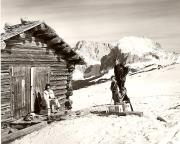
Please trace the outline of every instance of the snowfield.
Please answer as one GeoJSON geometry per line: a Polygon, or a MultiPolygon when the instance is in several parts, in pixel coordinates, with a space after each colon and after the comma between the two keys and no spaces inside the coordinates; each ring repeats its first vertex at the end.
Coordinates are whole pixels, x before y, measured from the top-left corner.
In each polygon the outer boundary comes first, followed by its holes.
{"type": "MultiPolygon", "coordinates": [[[[127,77],[126,84],[128,95],[130,98],[135,111],[140,111],[144,113],[144,117],[132,116],[119,117],[117,116],[110,116],[106,117],[102,116],[98,116],[94,114],[90,114],[77,119],[56,122],[38,131],[32,133],[11,143],[16,144],[55,144],[128,144],[180,144],[180,73],[180,64],[176,64],[162,69],[149,72],[142,73],[127,77]],[[168,123],[157,120],[158,115],[167,121],[168,123]]],[[[74,91],[74,95],[72,96],[73,104],[73,110],[77,110],[90,107],[96,105],[111,103],[110,81],[92,86],[74,91]]]]}

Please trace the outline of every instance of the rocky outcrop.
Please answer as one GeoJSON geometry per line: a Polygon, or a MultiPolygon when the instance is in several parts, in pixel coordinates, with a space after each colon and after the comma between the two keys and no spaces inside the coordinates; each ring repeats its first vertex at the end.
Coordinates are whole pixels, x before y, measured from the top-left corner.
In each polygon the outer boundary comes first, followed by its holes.
{"type": "MultiPolygon", "coordinates": [[[[102,43],[90,41],[79,41],[78,43],[77,41],[76,48],[75,46],[74,50],[85,59],[86,63],[87,64],[83,66],[79,66],[75,67],[80,71],[83,72],[84,78],[86,78],[98,75],[100,72],[101,58],[106,55],[108,55],[113,47],[111,44],[107,43],[102,43]]],[[[74,77],[76,77],[75,75],[74,77]]]]}

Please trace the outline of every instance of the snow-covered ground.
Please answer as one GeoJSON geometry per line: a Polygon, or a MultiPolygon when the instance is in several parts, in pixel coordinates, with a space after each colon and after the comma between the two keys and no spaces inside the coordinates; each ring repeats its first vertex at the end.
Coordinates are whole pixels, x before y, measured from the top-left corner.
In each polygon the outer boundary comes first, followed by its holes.
{"type": "MultiPolygon", "coordinates": [[[[71,120],[62,121],[51,124],[44,128],[38,131],[32,133],[11,143],[16,144],[30,144],[28,143],[35,144],[59,144],[57,143],[66,144],[180,144],[180,105],[180,82],[180,64],[176,64],[162,69],[149,72],[142,73],[127,77],[126,85],[128,92],[128,96],[130,97],[133,107],[135,111],[141,111],[144,113],[144,117],[132,116],[120,117],[114,116],[110,116],[106,117],[89,114],[89,115],[71,120]],[[160,116],[165,119],[167,123],[156,120],[157,116],[160,116]]],[[[73,103],[73,110],[77,110],[95,105],[111,103],[111,99],[110,82],[106,82],[106,83],[94,85],[89,87],[74,91],[74,95],[72,97],[73,103]]]]}

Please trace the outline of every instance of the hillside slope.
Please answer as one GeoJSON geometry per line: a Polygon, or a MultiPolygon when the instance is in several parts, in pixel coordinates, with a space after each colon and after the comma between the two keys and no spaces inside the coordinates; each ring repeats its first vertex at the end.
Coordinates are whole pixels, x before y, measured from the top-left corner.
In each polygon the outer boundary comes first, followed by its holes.
{"type": "MultiPolygon", "coordinates": [[[[180,69],[180,65],[177,64],[172,66],[162,69],[127,77],[126,85],[127,89],[128,96],[130,97],[133,107],[135,111],[142,111],[145,115],[143,117],[133,116],[120,116],[122,117],[114,116],[100,116],[92,114],[86,115],[86,116],[64,121],[56,122],[38,131],[32,133],[24,137],[13,142],[12,144],[27,143],[36,144],[34,143],[43,144],[49,144],[47,143],[56,144],[60,142],[63,144],[100,144],[98,143],[105,144],[111,143],[116,144],[160,144],[180,144],[180,74],[179,76],[180,69]],[[167,123],[157,120],[157,116],[160,116],[165,119],[167,123]]],[[[76,110],[102,104],[107,104],[111,102],[110,82],[106,82],[106,83],[95,85],[75,91],[73,96],[71,97],[73,101],[73,109],[76,110]]]]}

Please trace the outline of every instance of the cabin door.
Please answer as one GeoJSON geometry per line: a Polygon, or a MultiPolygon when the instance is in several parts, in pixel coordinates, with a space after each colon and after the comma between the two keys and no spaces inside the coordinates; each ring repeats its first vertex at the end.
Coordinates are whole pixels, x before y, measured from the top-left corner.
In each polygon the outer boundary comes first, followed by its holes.
{"type": "Polygon", "coordinates": [[[12,70],[12,98],[13,96],[12,103],[13,103],[12,105],[14,113],[14,118],[19,119],[21,117],[26,115],[30,110],[30,68],[28,67],[13,67],[12,70]]]}
{"type": "Polygon", "coordinates": [[[45,87],[46,84],[49,83],[49,75],[50,67],[32,67],[31,70],[31,111],[34,112],[37,104],[38,103],[36,99],[40,96],[42,99],[43,95],[43,94],[45,87]]]}

